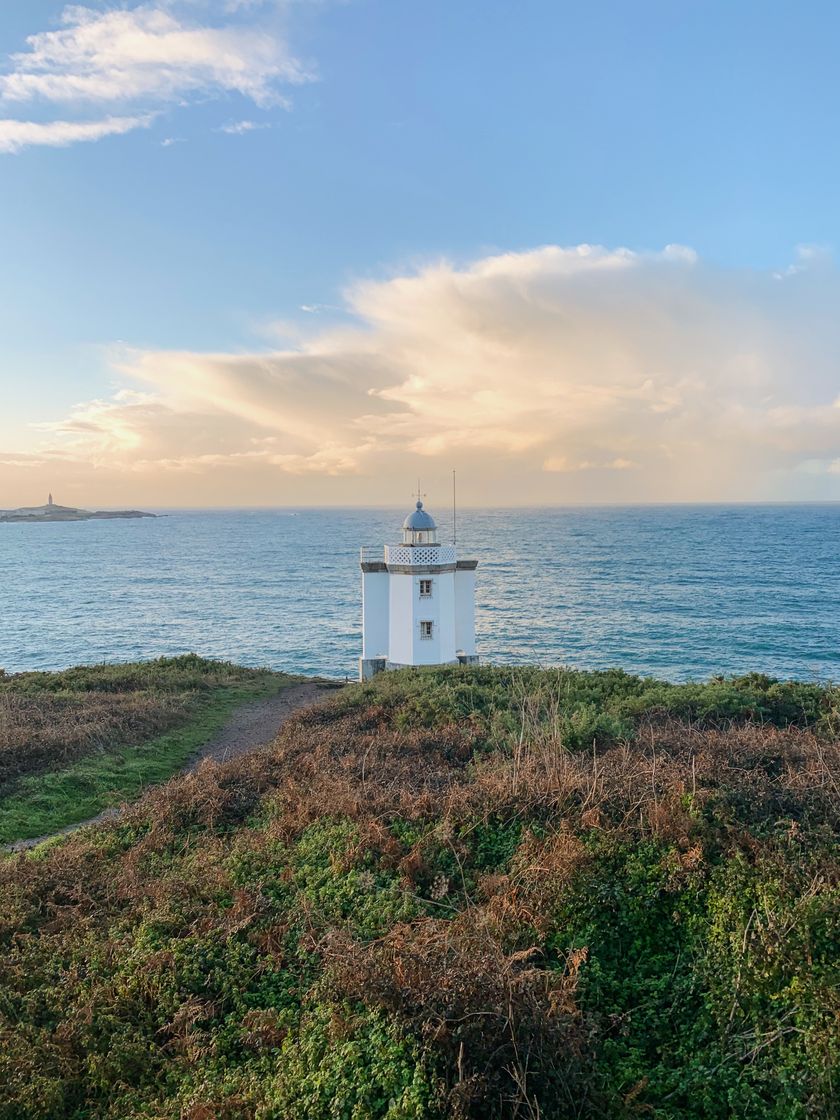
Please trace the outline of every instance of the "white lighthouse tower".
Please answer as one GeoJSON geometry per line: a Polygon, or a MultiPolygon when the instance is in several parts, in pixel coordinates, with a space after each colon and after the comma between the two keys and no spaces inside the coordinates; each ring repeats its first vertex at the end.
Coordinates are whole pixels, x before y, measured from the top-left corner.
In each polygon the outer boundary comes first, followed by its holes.
{"type": "Polygon", "coordinates": [[[367,679],[382,670],[421,665],[474,664],[479,661],[475,648],[475,572],[478,560],[458,560],[455,545],[442,545],[438,542],[436,524],[418,499],[415,510],[404,520],[401,544],[385,544],[384,550],[363,548],[361,554],[363,601],[363,648],[360,660],[360,679],[367,679]]]}

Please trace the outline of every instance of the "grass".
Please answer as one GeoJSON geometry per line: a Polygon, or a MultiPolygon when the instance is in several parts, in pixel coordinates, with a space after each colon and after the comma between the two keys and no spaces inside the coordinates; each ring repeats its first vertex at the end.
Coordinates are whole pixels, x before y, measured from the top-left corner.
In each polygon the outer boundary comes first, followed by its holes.
{"type": "Polygon", "coordinates": [[[43,836],[98,815],[104,810],[138,796],[151,785],[162,782],[181,769],[188,759],[219,731],[235,708],[246,701],[275,693],[297,679],[284,674],[258,670],[244,670],[225,664],[188,657],[127,666],[86,667],[55,674],[25,674],[0,680],[0,730],[5,732],[4,772],[18,770],[0,786],[0,844],[43,836]]]}
{"type": "Polygon", "coordinates": [[[270,747],[152,788],[116,819],[0,862],[0,1120],[674,1120],[835,1120],[840,1113],[840,753],[837,689],[752,677],[675,687],[618,673],[455,668],[401,673],[342,690],[332,702],[295,716],[270,747]]]}

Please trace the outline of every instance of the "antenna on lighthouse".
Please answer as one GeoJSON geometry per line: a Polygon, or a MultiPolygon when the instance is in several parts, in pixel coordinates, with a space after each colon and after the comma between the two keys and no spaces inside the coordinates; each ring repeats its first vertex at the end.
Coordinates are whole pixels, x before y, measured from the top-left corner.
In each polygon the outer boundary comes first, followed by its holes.
{"type": "Polygon", "coordinates": [[[454,468],[452,471],[452,490],[453,512],[453,547],[456,543],[457,535],[456,495],[456,472],[454,468]]]}

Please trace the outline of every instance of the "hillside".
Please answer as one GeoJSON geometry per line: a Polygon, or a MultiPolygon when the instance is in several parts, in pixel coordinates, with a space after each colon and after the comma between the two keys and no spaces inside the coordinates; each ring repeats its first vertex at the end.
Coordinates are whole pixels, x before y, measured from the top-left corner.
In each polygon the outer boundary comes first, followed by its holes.
{"type": "Polygon", "coordinates": [[[273,746],[223,766],[209,764],[150,793],[116,821],[0,864],[0,1119],[5,1120],[402,1120],[447,1117],[830,1120],[840,1106],[840,860],[840,698],[836,690],[752,677],[677,687],[622,674],[480,668],[396,673],[347,690],[289,723],[273,746]]]}
{"type": "Polygon", "coordinates": [[[147,662],[79,667],[60,672],[0,673],[0,844],[46,834],[90,817],[178,771],[190,756],[221,727],[228,715],[242,703],[281,691],[295,679],[287,675],[207,660],[191,654],[147,662]]]}

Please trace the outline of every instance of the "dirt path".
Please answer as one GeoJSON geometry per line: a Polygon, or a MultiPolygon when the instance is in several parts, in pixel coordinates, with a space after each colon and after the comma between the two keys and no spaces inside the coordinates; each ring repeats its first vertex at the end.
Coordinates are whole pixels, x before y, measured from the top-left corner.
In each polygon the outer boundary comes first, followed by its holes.
{"type": "MultiPolygon", "coordinates": [[[[271,742],[285,722],[296,712],[315,705],[326,697],[336,686],[330,682],[306,681],[300,684],[291,685],[270,696],[243,703],[233,711],[225,724],[186,764],[181,772],[188,773],[206,759],[218,762],[227,761],[271,742]]],[[[95,817],[68,826],[48,835],[22,840],[3,846],[4,850],[15,852],[27,850],[54,836],[65,835],[85,826],[105,821],[119,815],[120,809],[115,807],[107,809],[95,817]]]]}
{"type": "Polygon", "coordinates": [[[292,685],[273,695],[245,703],[235,710],[223,728],[190,759],[184,768],[184,773],[193,770],[205,759],[223,762],[271,742],[291,715],[320,701],[335,686],[315,681],[307,681],[297,685],[292,685]]]}

